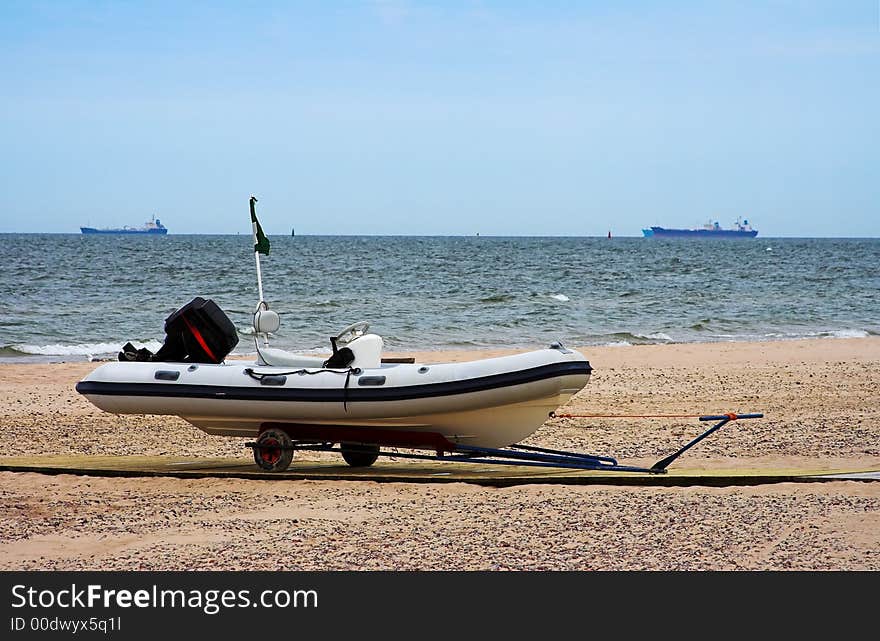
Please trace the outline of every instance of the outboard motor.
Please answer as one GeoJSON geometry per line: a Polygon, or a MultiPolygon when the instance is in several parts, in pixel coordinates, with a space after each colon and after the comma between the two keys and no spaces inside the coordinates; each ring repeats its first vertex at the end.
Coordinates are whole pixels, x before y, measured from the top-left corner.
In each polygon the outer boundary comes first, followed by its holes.
{"type": "Polygon", "coordinates": [[[144,349],[137,350],[128,342],[119,354],[119,361],[151,361],[174,362],[221,363],[238,343],[238,335],[233,323],[213,300],[196,297],[191,302],[174,312],[166,319],[164,328],[166,335],[164,344],[155,355],[144,349]]]}

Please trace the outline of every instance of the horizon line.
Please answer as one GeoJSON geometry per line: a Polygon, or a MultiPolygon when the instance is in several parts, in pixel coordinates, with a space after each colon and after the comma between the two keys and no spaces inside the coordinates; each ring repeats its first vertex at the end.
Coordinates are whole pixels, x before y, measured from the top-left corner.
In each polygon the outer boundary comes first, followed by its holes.
{"type": "MultiPolygon", "coordinates": [[[[652,238],[636,235],[612,235],[611,239],[604,235],[577,235],[555,234],[550,235],[538,234],[483,234],[479,233],[467,234],[362,234],[306,233],[293,235],[282,233],[266,232],[266,236],[272,238],[321,237],[397,238],[590,238],[610,240],[619,239],[639,239],[666,242],[670,238],[652,238]]],[[[751,238],[720,238],[715,240],[724,240],[755,241],[767,239],[797,239],[810,240],[814,239],[863,240],[880,239],[880,236],[758,236],[751,238]]],[[[172,236],[243,236],[252,235],[251,231],[245,232],[226,232],[206,233],[200,232],[156,234],[140,234],[108,233],[95,235],[100,237],[115,236],[141,236],[166,238],[172,236]]],[[[93,236],[93,234],[84,234],[80,232],[70,232],[42,231],[36,232],[0,231],[0,235],[48,235],[93,236]]],[[[709,238],[694,238],[685,240],[714,240],[709,238]]]]}

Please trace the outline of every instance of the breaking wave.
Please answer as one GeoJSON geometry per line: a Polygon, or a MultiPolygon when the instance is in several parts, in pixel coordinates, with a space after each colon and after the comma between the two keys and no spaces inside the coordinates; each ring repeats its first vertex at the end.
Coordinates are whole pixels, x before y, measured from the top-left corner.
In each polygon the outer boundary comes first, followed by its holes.
{"type": "Polygon", "coordinates": [[[626,332],[617,332],[600,337],[605,341],[601,344],[608,345],[632,345],[655,344],[666,344],[676,341],[672,337],[662,332],[646,334],[626,332]]]}
{"type": "Polygon", "coordinates": [[[639,334],[635,334],[635,336],[649,340],[655,341],[668,342],[674,342],[674,339],[669,335],[662,332],[658,332],[650,334],[645,335],[639,334]]]}
{"type": "Polygon", "coordinates": [[[871,333],[863,330],[847,329],[842,330],[837,330],[819,333],[819,337],[836,338],[862,338],[869,337],[871,333]]]}
{"type": "MultiPolygon", "coordinates": [[[[0,356],[25,356],[30,355],[53,356],[89,356],[114,354],[121,350],[124,342],[89,343],[68,345],[62,344],[35,345],[29,344],[17,344],[0,347],[0,356]]],[[[162,343],[155,340],[150,340],[143,342],[131,341],[136,348],[144,347],[154,352],[161,348],[162,343]]]]}

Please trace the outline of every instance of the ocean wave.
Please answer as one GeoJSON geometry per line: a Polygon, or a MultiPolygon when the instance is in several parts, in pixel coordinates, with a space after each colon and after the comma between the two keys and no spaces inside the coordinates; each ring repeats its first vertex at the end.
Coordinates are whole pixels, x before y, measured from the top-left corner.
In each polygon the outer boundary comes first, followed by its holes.
{"type": "Polygon", "coordinates": [[[635,334],[636,337],[642,338],[650,340],[669,342],[674,342],[674,339],[669,335],[662,332],[658,332],[654,333],[645,335],[641,334],[635,334]]]}
{"type": "Polygon", "coordinates": [[[0,348],[0,357],[16,357],[23,356],[26,354],[10,345],[2,345],[0,348]]]}
{"type": "Polygon", "coordinates": [[[448,349],[483,349],[505,347],[505,345],[495,345],[488,341],[470,340],[463,339],[459,340],[454,340],[444,341],[446,343],[425,348],[420,347],[419,349],[425,349],[425,351],[432,351],[448,349]]]}
{"type": "MultiPolygon", "coordinates": [[[[617,333],[607,334],[600,337],[600,341],[610,339],[610,344],[624,344],[631,345],[656,344],[668,344],[676,340],[664,333],[659,332],[648,334],[625,332],[615,332],[617,333]]],[[[601,344],[609,344],[604,342],[601,344]]]]}
{"type": "MultiPolygon", "coordinates": [[[[61,344],[36,345],[28,344],[17,344],[5,346],[0,350],[0,355],[8,355],[2,352],[9,352],[9,356],[22,355],[67,356],[86,356],[116,354],[125,342],[107,343],[89,343],[69,345],[61,344]]],[[[155,352],[162,347],[162,343],[155,340],[144,341],[146,342],[131,341],[134,346],[139,349],[145,347],[151,351],[155,352]]]]}
{"type": "MultiPolygon", "coordinates": [[[[871,332],[857,329],[841,329],[839,330],[809,331],[797,332],[771,332],[765,333],[761,336],[766,339],[782,339],[780,340],[801,339],[830,338],[865,338],[871,336],[871,332]]],[[[754,338],[749,335],[739,335],[745,340],[751,340],[754,338]]]]}
{"type": "Polygon", "coordinates": [[[836,330],[825,332],[820,332],[818,336],[828,338],[862,338],[869,337],[871,333],[863,330],[849,329],[844,329],[842,330],[836,330]]]}

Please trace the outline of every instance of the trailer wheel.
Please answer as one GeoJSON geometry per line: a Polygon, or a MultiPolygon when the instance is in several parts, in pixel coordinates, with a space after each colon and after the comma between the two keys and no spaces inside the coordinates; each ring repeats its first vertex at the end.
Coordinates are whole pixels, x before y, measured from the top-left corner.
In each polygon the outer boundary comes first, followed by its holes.
{"type": "Polygon", "coordinates": [[[287,469],[292,461],[294,454],[294,449],[287,449],[293,442],[284,430],[274,429],[269,429],[261,433],[257,441],[258,446],[253,449],[255,463],[263,470],[273,472],[281,472],[287,469]]]}
{"type": "Polygon", "coordinates": [[[341,443],[341,451],[343,459],[352,467],[367,467],[372,465],[378,458],[380,449],[378,445],[372,445],[352,443],[341,443]]]}

